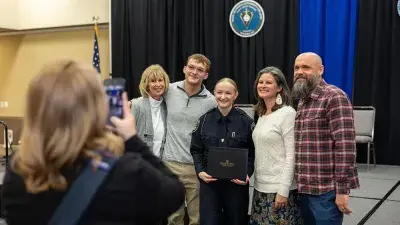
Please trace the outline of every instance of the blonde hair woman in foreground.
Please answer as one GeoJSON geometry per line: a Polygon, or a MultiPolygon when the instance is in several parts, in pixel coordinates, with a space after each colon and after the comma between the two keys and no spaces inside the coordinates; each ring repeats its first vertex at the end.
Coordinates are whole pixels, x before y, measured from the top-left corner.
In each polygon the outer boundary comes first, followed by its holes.
{"type": "Polygon", "coordinates": [[[100,149],[121,156],[99,189],[81,218],[78,224],[114,224],[118,223],[135,224],[153,224],[177,210],[184,202],[184,187],[178,180],[136,135],[135,121],[129,109],[126,93],[123,94],[124,119],[111,118],[115,134],[106,129],[108,109],[105,92],[99,75],[91,66],[71,60],[63,60],[46,65],[42,70],[29,84],[21,148],[12,156],[4,178],[2,198],[5,218],[8,224],[14,225],[37,224],[47,224],[55,210],[90,158],[95,158],[91,151],[100,149]]]}

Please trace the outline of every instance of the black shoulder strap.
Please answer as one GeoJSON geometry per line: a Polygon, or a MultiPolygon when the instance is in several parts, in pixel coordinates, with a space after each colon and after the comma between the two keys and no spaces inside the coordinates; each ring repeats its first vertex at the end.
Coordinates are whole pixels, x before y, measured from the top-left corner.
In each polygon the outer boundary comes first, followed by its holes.
{"type": "Polygon", "coordinates": [[[96,193],[99,187],[107,176],[117,161],[119,159],[108,153],[100,153],[102,157],[102,161],[99,163],[94,163],[95,161],[90,161],[83,170],[64,197],[60,204],[55,211],[48,225],[73,225],[78,224],[84,211],[85,211],[88,206],[96,193]],[[94,168],[98,168],[95,171],[94,168]]]}

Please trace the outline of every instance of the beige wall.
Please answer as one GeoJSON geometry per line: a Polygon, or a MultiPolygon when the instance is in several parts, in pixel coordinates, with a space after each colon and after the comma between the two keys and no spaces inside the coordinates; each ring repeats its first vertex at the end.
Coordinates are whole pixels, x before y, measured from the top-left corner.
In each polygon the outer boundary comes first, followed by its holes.
{"type": "MultiPolygon", "coordinates": [[[[93,44],[93,30],[85,30],[83,31],[59,32],[39,34],[33,34],[22,36],[0,36],[0,101],[8,101],[8,108],[0,108],[0,116],[17,117],[22,117],[24,112],[25,95],[29,81],[31,80],[45,63],[58,58],[64,58],[69,57],[92,64],[93,44]]],[[[109,42],[108,29],[100,29],[99,38],[102,77],[108,77],[109,71],[109,42]]]]}
{"type": "Polygon", "coordinates": [[[0,28],[13,29],[19,28],[19,20],[18,5],[18,1],[16,0],[0,0],[0,28]]]}
{"type": "Polygon", "coordinates": [[[47,28],[91,24],[93,23],[92,17],[97,15],[99,23],[108,23],[109,21],[110,6],[111,0],[0,0],[0,28],[15,29],[15,30],[47,28]]]}
{"type": "MultiPolygon", "coordinates": [[[[19,29],[29,29],[49,27],[71,26],[76,25],[89,24],[93,23],[92,19],[94,15],[99,17],[99,23],[104,23],[109,22],[109,0],[18,0],[19,25],[19,29]]],[[[13,1],[17,0],[10,0],[13,1]]]]}

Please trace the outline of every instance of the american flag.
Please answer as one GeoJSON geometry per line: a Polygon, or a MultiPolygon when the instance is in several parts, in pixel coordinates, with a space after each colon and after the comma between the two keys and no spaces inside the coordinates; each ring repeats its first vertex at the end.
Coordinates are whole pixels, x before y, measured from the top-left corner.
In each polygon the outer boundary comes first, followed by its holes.
{"type": "Polygon", "coordinates": [[[99,52],[98,37],[98,28],[97,24],[95,24],[94,29],[94,43],[93,60],[93,65],[96,70],[100,73],[101,73],[100,64],[100,56],[99,52]]]}

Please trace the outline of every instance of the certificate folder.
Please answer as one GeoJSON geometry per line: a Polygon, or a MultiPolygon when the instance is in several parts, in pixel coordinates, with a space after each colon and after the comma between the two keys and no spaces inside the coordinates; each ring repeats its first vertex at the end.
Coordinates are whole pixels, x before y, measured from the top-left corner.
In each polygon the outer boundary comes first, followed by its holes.
{"type": "Polygon", "coordinates": [[[233,148],[223,147],[210,147],[208,152],[207,173],[214,178],[221,179],[226,179],[230,180],[233,179],[237,179],[245,181],[247,176],[248,156],[248,149],[233,148]]]}

